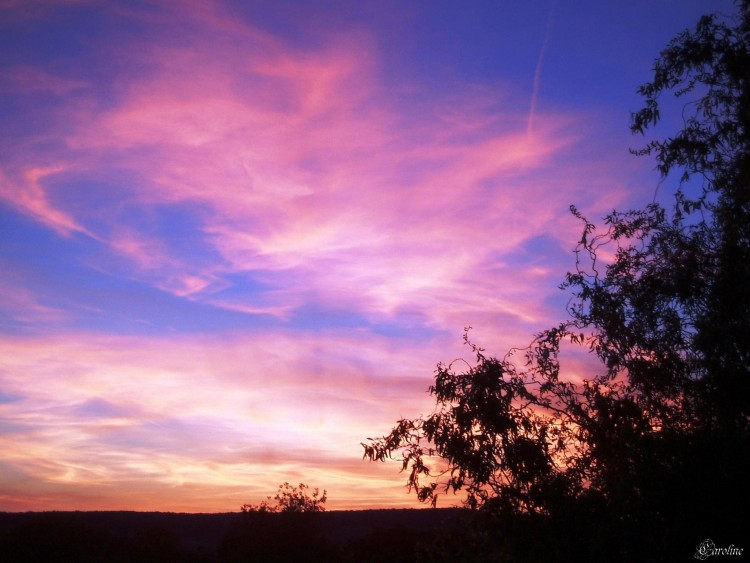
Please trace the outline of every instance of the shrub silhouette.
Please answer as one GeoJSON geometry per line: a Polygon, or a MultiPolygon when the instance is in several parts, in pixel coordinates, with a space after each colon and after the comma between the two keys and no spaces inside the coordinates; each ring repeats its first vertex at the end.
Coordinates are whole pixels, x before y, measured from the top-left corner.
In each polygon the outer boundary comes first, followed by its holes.
{"type": "Polygon", "coordinates": [[[286,482],[278,487],[278,491],[274,497],[268,497],[258,505],[246,504],[241,507],[242,513],[250,513],[255,512],[264,513],[273,512],[296,513],[313,513],[325,511],[324,505],[327,500],[327,491],[324,490],[321,496],[318,488],[313,489],[312,493],[308,493],[309,486],[302,483],[295,487],[286,482]],[[271,503],[275,500],[275,504],[271,503]]]}
{"type": "Polygon", "coordinates": [[[276,495],[256,505],[246,504],[241,507],[241,517],[237,523],[230,527],[222,541],[219,550],[220,561],[242,561],[284,562],[289,561],[333,561],[339,558],[338,549],[322,537],[318,515],[325,510],[324,505],[327,499],[326,490],[321,495],[316,487],[309,493],[309,487],[302,483],[296,487],[286,482],[279,487],[276,495]]]}

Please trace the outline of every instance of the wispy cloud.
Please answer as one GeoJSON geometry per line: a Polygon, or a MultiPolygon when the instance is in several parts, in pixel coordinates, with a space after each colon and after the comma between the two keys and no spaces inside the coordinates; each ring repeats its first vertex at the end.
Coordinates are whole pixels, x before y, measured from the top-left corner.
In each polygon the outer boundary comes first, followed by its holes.
{"type": "Polygon", "coordinates": [[[95,12],[117,23],[105,42],[87,39],[87,65],[65,62],[16,65],[2,84],[3,91],[39,96],[43,122],[19,133],[0,158],[0,212],[22,214],[67,252],[53,267],[39,257],[33,275],[21,272],[0,282],[0,309],[35,330],[0,336],[0,389],[14,400],[0,401],[0,446],[3,450],[0,508],[126,508],[176,510],[226,510],[273,492],[280,481],[305,481],[329,489],[332,506],[347,507],[409,503],[395,469],[359,463],[359,442],[399,417],[430,408],[426,390],[435,362],[466,354],[459,344],[463,326],[474,325],[481,343],[497,349],[526,343],[530,333],[558,314],[549,307],[577,224],[568,216],[567,205],[584,198],[594,210],[614,205],[625,193],[604,162],[592,164],[579,149],[594,127],[572,113],[549,113],[537,109],[540,54],[530,116],[497,84],[449,83],[442,92],[394,80],[385,66],[383,39],[361,26],[318,30],[309,42],[268,32],[222,2],[196,1],[135,7],[96,4],[95,12]]]}
{"type": "Polygon", "coordinates": [[[65,236],[75,232],[88,234],[87,230],[81,225],[69,214],[59,208],[50,201],[44,186],[45,179],[64,170],[64,166],[40,167],[35,167],[24,170],[20,178],[13,179],[0,171],[0,196],[58,233],[65,236]]]}
{"type": "Polygon", "coordinates": [[[285,310],[312,286],[318,298],[347,302],[353,308],[386,313],[403,306],[420,307],[414,296],[429,296],[419,314],[430,316],[444,294],[466,291],[466,281],[488,255],[509,251],[565,214],[566,196],[538,198],[533,192],[546,193],[555,155],[575,139],[565,128],[569,120],[548,116],[532,136],[524,133],[522,123],[494,108],[492,118],[482,104],[469,102],[458,120],[451,100],[434,100],[414,119],[411,105],[400,105],[378,81],[377,49],[368,35],[337,37],[317,51],[301,51],[252,29],[213,15],[213,27],[187,45],[129,45],[128,80],[114,105],[64,115],[65,154],[74,155],[77,171],[55,187],[39,181],[55,171],[26,170],[23,190],[5,190],[6,199],[62,232],[79,231],[107,243],[113,252],[129,259],[148,281],[177,295],[198,298],[208,289],[206,299],[241,311],[258,308],[217,293],[223,275],[247,272],[276,287],[263,311],[285,310]],[[98,178],[108,166],[128,171],[133,177],[126,185],[94,187],[114,203],[76,211],[59,195],[93,173],[98,178]],[[151,210],[168,206],[192,215],[192,248],[179,248],[155,225],[129,225],[134,212],[153,217],[151,210]]]}
{"type": "MultiPolygon", "coordinates": [[[[128,484],[141,489],[160,486],[194,486],[216,494],[228,486],[238,503],[244,499],[240,494],[260,496],[274,489],[280,474],[299,480],[331,466],[349,480],[349,488],[378,474],[377,468],[356,464],[358,443],[386,416],[415,407],[410,398],[423,389],[420,374],[430,369],[407,345],[396,349],[388,339],[335,333],[318,336],[291,333],[264,338],[249,336],[176,340],[102,337],[90,334],[40,339],[5,339],[0,343],[3,390],[16,399],[0,404],[3,423],[2,442],[4,463],[14,471],[38,482],[42,489],[55,490],[54,507],[66,502],[61,485],[75,482],[81,489],[128,484]],[[261,479],[253,473],[264,467],[261,479]]],[[[220,510],[223,506],[206,499],[204,509],[220,510]]],[[[352,494],[340,485],[338,493],[344,498],[352,494]]],[[[397,480],[390,480],[390,490],[397,488],[397,480]]],[[[114,495],[107,506],[116,507],[114,495]]]]}
{"type": "Polygon", "coordinates": [[[0,79],[0,90],[15,92],[25,95],[36,92],[48,92],[58,96],[65,96],[90,86],[86,81],[71,79],[56,75],[41,68],[30,66],[21,66],[7,70],[0,79]]]}

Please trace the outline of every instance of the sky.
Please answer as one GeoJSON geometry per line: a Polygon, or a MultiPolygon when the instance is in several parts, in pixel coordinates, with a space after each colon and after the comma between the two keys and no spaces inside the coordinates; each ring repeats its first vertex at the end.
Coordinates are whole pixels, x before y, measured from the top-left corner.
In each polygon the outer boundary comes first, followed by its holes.
{"type": "Polygon", "coordinates": [[[388,433],[397,419],[431,412],[428,390],[437,363],[472,357],[461,339],[467,326],[472,340],[496,356],[529,343],[534,334],[564,318],[568,296],[557,287],[572,267],[581,225],[568,211],[572,203],[593,221],[615,208],[639,207],[654,200],[659,179],[652,161],[627,153],[645,142],[628,131],[630,113],[640,108],[636,87],[648,80],[655,57],[672,37],[714,9],[732,10],[729,1],[687,0],[306,1],[0,0],[0,475],[0,510],[151,510],[185,512],[237,511],[244,502],[258,503],[286,481],[328,490],[328,509],[419,507],[396,463],[363,462],[361,441],[388,433]]]}

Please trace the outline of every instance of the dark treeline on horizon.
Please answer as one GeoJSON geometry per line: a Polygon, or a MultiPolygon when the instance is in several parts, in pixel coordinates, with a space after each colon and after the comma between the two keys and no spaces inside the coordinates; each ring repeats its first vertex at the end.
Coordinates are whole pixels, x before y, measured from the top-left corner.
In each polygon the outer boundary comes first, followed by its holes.
{"type": "Polygon", "coordinates": [[[413,561],[420,552],[429,560],[431,550],[445,530],[460,529],[464,509],[390,509],[309,513],[266,513],[249,515],[245,513],[191,514],[117,511],[0,513],[0,550],[3,560],[21,563],[42,561],[109,562],[177,561],[185,562],[284,561],[413,561]]]}

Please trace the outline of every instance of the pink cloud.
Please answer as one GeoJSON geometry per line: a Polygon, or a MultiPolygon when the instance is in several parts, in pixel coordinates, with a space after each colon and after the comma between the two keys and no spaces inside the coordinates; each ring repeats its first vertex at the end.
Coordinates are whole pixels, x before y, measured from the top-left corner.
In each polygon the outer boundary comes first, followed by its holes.
{"type": "MultiPolygon", "coordinates": [[[[476,269],[492,254],[508,252],[547,227],[553,234],[560,217],[566,214],[570,188],[565,184],[551,196],[547,186],[560,174],[556,155],[572,144],[568,119],[541,115],[533,135],[526,132],[524,119],[488,110],[488,92],[476,89],[459,99],[466,107],[459,113],[453,99],[432,100],[413,118],[411,106],[400,107],[380,82],[375,45],[367,35],[337,38],[316,52],[301,51],[234,21],[228,38],[217,34],[230,23],[212,4],[199,3],[200,9],[210,11],[216,27],[190,45],[156,45],[128,50],[133,69],[116,105],[103,112],[91,110],[84,118],[78,109],[64,139],[77,158],[78,175],[112,165],[138,173],[120,195],[145,210],[160,205],[188,205],[200,210],[200,236],[222,259],[211,264],[195,264],[193,256],[174,254],[162,241],[122,224],[114,209],[111,232],[91,234],[134,265],[143,279],[180,297],[200,298],[237,311],[287,312],[311,286],[319,297],[334,300],[378,318],[408,306],[429,317],[443,317],[437,304],[477,288],[476,269]],[[212,294],[227,286],[220,277],[235,272],[256,272],[275,287],[261,308],[212,294]]],[[[87,231],[63,198],[52,199],[31,171],[24,198],[8,192],[8,199],[57,229],[87,231]]],[[[457,315],[471,323],[474,312],[494,301],[501,312],[518,310],[517,301],[498,303],[493,279],[486,281],[487,294],[476,294],[474,306],[462,298],[457,315]]],[[[429,323],[442,327],[447,319],[435,318],[429,323]]],[[[530,319],[530,312],[517,311],[520,319],[530,319]]],[[[83,216],[91,218],[96,209],[86,209],[83,216]]]]}
{"type": "MultiPolygon", "coordinates": [[[[188,204],[200,206],[205,239],[225,260],[197,271],[187,265],[187,258],[171,254],[160,242],[123,226],[99,239],[108,240],[112,250],[132,260],[155,285],[181,296],[195,296],[208,287],[215,291],[222,273],[257,270],[281,273],[275,300],[261,310],[278,312],[299,299],[300,285],[313,286],[337,300],[349,293],[353,308],[365,307],[370,313],[394,311],[408,302],[414,308],[416,295],[434,294],[423,311],[427,315],[444,295],[465,290],[459,280],[468,277],[487,252],[509,251],[563,211],[564,196],[541,203],[529,190],[544,191],[546,177],[522,178],[552,162],[554,154],[572,141],[560,132],[564,122],[540,125],[535,135],[527,135],[522,125],[469,113],[459,122],[451,105],[432,101],[430,114],[417,123],[388,99],[377,84],[372,42],[350,37],[316,53],[303,53],[269,40],[239,51],[234,42],[211,38],[195,50],[155,49],[144,55],[147,70],[130,82],[115,108],[76,123],[66,141],[91,168],[100,160],[139,172],[138,181],[128,187],[128,197],[141,206],[188,204]],[[524,223],[505,223],[502,237],[486,240],[498,221],[507,216],[524,217],[524,223]]],[[[73,228],[76,224],[61,210],[42,208],[48,221],[73,228]]],[[[218,298],[214,302],[236,310],[256,310],[218,298]]],[[[19,200],[18,204],[34,211],[33,201],[19,200]]]]}
{"type": "Polygon", "coordinates": [[[21,210],[52,229],[61,235],[66,236],[74,232],[89,234],[87,230],[81,225],[67,212],[61,210],[49,200],[44,184],[45,179],[64,171],[65,166],[60,165],[56,166],[27,168],[18,178],[14,178],[0,170],[0,197],[15,207],[21,210]]]}
{"type": "MultiPolygon", "coordinates": [[[[0,389],[18,399],[0,405],[0,416],[13,430],[0,436],[5,462],[16,477],[0,482],[0,507],[190,510],[230,510],[273,493],[280,481],[303,481],[329,489],[332,508],[412,504],[393,465],[359,463],[359,441],[387,430],[394,420],[430,409],[427,393],[435,362],[468,355],[459,343],[463,326],[473,325],[478,343],[496,351],[527,343],[532,333],[560,314],[547,303],[562,275],[561,262],[519,261],[516,253],[532,251],[535,237],[574,243],[579,227],[566,211],[569,203],[584,200],[592,212],[611,207],[625,192],[607,170],[611,163],[592,164],[572,153],[587,135],[579,117],[535,112],[533,131],[527,131],[527,114],[514,111],[504,89],[447,84],[458,92],[426,99],[411,85],[391,84],[379,58],[377,41],[364,31],[320,35],[320,47],[302,49],[263,32],[211,2],[193,1],[145,13],[120,7],[116,14],[137,20],[152,32],[144,41],[113,42],[104,55],[118,71],[105,104],[84,81],[25,68],[15,87],[53,92],[64,101],[42,144],[36,137],[12,153],[0,167],[0,198],[64,238],[79,233],[98,245],[85,259],[88,267],[147,283],[177,297],[247,314],[275,316],[287,328],[244,333],[147,338],[47,330],[50,337],[0,338],[0,389]],[[292,329],[296,313],[309,305],[366,319],[359,329],[292,329]],[[366,322],[385,325],[413,318],[414,334],[398,340],[373,334],[366,322]],[[190,241],[173,240],[171,222],[188,221],[190,241]]],[[[54,313],[16,279],[4,305],[13,313],[54,321],[54,313]]]]}

